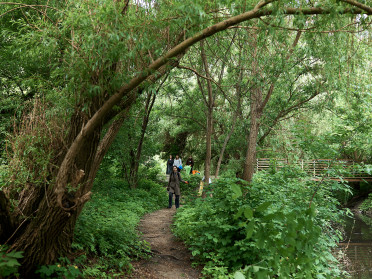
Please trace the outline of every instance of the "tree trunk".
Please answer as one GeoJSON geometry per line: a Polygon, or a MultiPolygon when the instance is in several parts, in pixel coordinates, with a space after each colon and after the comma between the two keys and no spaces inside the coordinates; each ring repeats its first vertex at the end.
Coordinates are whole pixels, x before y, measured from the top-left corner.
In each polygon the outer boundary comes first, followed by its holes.
{"type": "Polygon", "coordinates": [[[206,149],[205,168],[204,173],[205,181],[204,179],[205,189],[209,184],[210,173],[211,163],[211,146],[212,140],[211,142],[213,131],[213,115],[214,99],[212,89],[211,78],[209,70],[209,67],[207,59],[204,48],[204,41],[200,41],[201,52],[201,56],[203,64],[207,79],[207,90],[208,94],[207,105],[207,119],[206,142],[206,149]]]}
{"type": "MultiPolygon", "coordinates": [[[[244,166],[243,179],[247,181],[251,181],[254,173],[254,167],[256,159],[256,148],[258,139],[258,135],[260,123],[259,122],[262,115],[264,109],[273,93],[276,81],[282,72],[278,72],[274,77],[274,81],[270,85],[264,100],[261,87],[256,86],[252,89],[251,98],[251,105],[250,118],[251,116],[250,130],[248,142],[248,146],[244,166]]],[[[256,31],[253,31],[253,41],[252,45],[254,49],[252,68],[252,75],[258,77],[259,73],[258,61],[257,54],[257,35],[256,31]]],[[[300,38],[302,31],[298,31],[295,38],[294,42],[290,48],[288,53],[285,58],[286,62],[290,58],[300,38]]]]}
{"type": "Polygon", "coordinates": [[[98,171],[100,165],[106,153],[113,142],[115,138],[121,127],[128,115],[129,109],[131,107],[128,107],[119,114],[117,119],[113,121],[113,122],[106,133],[104,137],[101,141],[97,149],[92,167],[92,169],[89,175],[89,180],[92,184],[94,180],[98,171]]]}
{"type": "Polygon", "coordinates": [[[245,161],[243,175],[243,179],[247,181],[251,181],[254,173],[254,168],[256,157],[256,147],[259,128],[260,113],[258,109],[260,102],[262,99],[262,95],[259,89],[255,89],[251,99],[250,122],[250,129],[248,141],[248,146],[245,161]]]}
{"type": "Polygon", "coordinates": [[[234,112],[234,116],[232,121],[232,125],[231,129],[229,133],[226,137],[225,139],[222,147],[221,150],[217,164],[215,174],[215,178],[218,178],[220,167],[221,166],[224,154],[225,151],[228,143],[234,131],[237,118],[238,114],[238,112],[234,112]]]}
{"type": "Polygon", "coordinates": [[[143,119],[141,127],[141,132],[137,147],[135,153],[131,154],[131,158],[130,179],[130,184],[132,188],[136,188],[138,185],[138,173],[141,155],[142,153],[142,148],[146,132],[150,117],[151,112],[155,101],[156,99],[156,95],[149,91],[146,101],[143,119]]]}
{"type": "MultiPolygon", "coordinates": [[[[35,278],[34,271],[37,266],[54,263],[59,257],[67,255],[70,251],[71,244],[73,239],[73,231],[77,218],[81,211],[85,203],[89,198],[93,180],[89,180],[89,174],[92,169],[93,159],[97,149],[103,124],[102,122],[82,143],[84,147],[79,150],[66,180],[69,185],[69,192],[63,193],[61,200],[62,207],[57,204],[57,194],[54,189],[55,182],[45,182],[45,185],[29,185],[25,190],[20,200],[20,208],[22,214],[27,213],[24,218],[21,224],[19,224],[16,233],[12,238],[7,240],[11,246],[11,250],[23,251],[23,257],[21,261],[20,273],[22,274],[22,278],[35,278]]],[[[86,123],[87,117],[78,110],[71,118],[70,133],[66,142],[72,142],[79,133],[82,126],[86,123]]],[[[61,147],[61,152],[57,151],[58,155],[56,160],[61,162],[65,149],[61,147]]],[[[55,177],[57,170],[54,166],[49,176],[55,177]]],[[[99,104],[92,102],[91,111],[95,111],[99,104]]]]}

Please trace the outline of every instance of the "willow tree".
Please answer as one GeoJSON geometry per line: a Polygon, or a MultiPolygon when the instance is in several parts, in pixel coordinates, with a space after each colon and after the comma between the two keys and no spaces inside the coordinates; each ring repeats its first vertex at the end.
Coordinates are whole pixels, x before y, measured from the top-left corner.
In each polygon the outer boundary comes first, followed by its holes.
{"type": "Polygon", "coordinates": [[[33,278],[32,272],[37,265],[48,264],[69,253],[76,220],[85,204],[90,198],[92,185],[98,166],[121,122],[125,120],[125,111],[135,103],[138,95],[153,82],[173,68],[189,48],[202,40],[237,24],[259,18],[270,20],[277,18],[285,20],[288,15],[303,17],[318,15],[325,21],[337,21],[342,14],[372,14],[372,8],[353,0],[346,0],[335,3],[326,1],[320,5],[305,1],[262,1],[236,2],[232,7],[228,2],[164,1],[156,2],[102,1],[65,1],[61,7],[46,0],[45,4],[1,3],[1,17],[12,17],[12,12],[23,10],[14,21],[21,25],[17,31],[9,30],[5,37],[16,51],[26,57],[37,57],[40,52],[47,52],[50,58],[37,62],[49,65],[52,84],[47,91],[40,86],[41,101],[35,102],[35,106],[24,118],[10,142],[9,158],[1,196],[2,213],[0,239],[5,239],[11,250],[24,251],[21,272],[23,278],[33,278]],[[107,130],[109,134],[102,135],[103,126],[112,121],[112,126],[107,130]],[[8,209],[9,200],[17,200],[15,210],[8,209]]]}
{"type": "Polygon", "coordinates": [[[320,107],[334,98],[337,92],[343,91],[344,81],[340,77],[344,75],[342,62],[347,55],[348,50],[346,38],[350,37],[356,31],[364,33],[363,22],[358,17],[342,18],[335,22],[331,21],[324,22],[323,18],[318,15],[314,15],[303,21],[299,16],[288,20],[292,22],[291,29],[279,22],[269,22],[265,20],[260,21],[257,27],[265,29],[265,26],[275,25],[279,28],[267,35],[262,32],[252,31],[252,35],[247,39],[252,47],[251,77],[253,86],[250,97],[250,122],[249,137],[244,167],[243,178],[250,181],[253,177],[256,156],[257,144],[262,142],[279,122],[292,116],[310,103],[318,102],[320,107]],[[266,47],[268,39],[275,47],[270,48],[266,47]],[[309,29],[318,29],[311,33],[309,29]]]}

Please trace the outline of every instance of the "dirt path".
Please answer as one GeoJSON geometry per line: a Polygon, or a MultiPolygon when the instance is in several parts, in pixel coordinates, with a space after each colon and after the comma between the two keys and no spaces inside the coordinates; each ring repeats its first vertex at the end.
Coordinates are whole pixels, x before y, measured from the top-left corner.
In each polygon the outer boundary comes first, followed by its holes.
{"type": "Polygon", "coordinates": [[[172,218],[175,213],[175,207],[171,209],[164,209],[145,215],[140,222],[139,229],[143,234],[143,239],[150,243],[152,251],[154,255],[151,259],[134,263],[134,271],[131,278],[140,279],[196,279],[200,277],[200,269],[192,268],[190,259],[191,254],[181,241],[176,238],[171,232],[170,227],[172,222],[172,218]]]}

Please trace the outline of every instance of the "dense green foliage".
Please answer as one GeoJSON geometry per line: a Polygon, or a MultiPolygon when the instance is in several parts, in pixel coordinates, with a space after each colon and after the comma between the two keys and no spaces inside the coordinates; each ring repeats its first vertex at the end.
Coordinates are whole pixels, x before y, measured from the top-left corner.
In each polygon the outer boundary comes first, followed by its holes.
{"type": "Polygon", "coordinates": [[[91,202],[87,204],[78,220],[75,231],[75,247],[83,249],[92,255],[101,256],[112,259],[110,261],[113,267],[127,268],[131,259],[135,257],[140,257],[148,252],[148,246],[143,242],[139,240],[136,227],[140,219],[144,214],[164,207],[167,203],[167,195],[164,187],[149,180],[141,180],[137,189],[130,189],[129,185],[122,179],[108,179],[98,181],[94,187],[95,193],[91,202]]]}
{"type": "MultiPolygon", "coordinates": [[[[154,180],[141,179],[137,189],[131,189],[124,179],[106,177],[96,181],[93,189],[94,193],[92,199],[84,209],[79,218],[75,230],[75,239],[73,246],[75,251],[83,250],[85,255],[71,261],[67,258],[61,258],[56,264],[40,267],[37,272],[41,278],[76,278],[83,277],[108,278],[114,274],[121,275],[131,270],[131,260],[148,257],[150,247],[147,243],[141,240],[137,228],[140,218],[145,214],[167,206],[167,195],[164,185],[157,184],[154,180]]],[[[0,256],[0,276],[16,275],[19,264],[17,260],[22,257],[22,252],[15,252],[5,253],[6,247],[1,245],[0,256]]],[[[144,177],[156,175],[158,169],[152,168],[144,177]]]]}
{"type": "Polygon", "coordinates": [[[349,191],[336,183],[325,183],[320,185],[310,180],[300,171],[287,168],[273,175],[263,172],[256,174],[251,185],[235,179],[221,179],[212,184],[210,194],[204,199],[198,199],[187,205],[177,212],[174,229],[175,233],[189,245],[193,254],[200,262],[205,263],[204,273],[215,278],[233,278],[234,273],[239,278],[334,278],[341,274],[337,266],[337,262],[330,252],[340,238],[339,232],[332,228],[332,223],[340,219],[343,213],[336,207],[339,203],[334,196],[336,192],[349,191]]]}

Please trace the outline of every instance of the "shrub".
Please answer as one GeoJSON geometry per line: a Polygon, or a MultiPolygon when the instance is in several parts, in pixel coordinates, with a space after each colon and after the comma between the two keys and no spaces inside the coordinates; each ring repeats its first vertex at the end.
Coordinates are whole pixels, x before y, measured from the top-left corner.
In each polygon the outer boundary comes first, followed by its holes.
{"type": "Polygon", "coordinates": [[[154,182],[146,180],[140,181],[138,189],[131,189],[125,181],[120,179],[107,179],[103,181],[100,179],[99,184],[95,184],[93,190],[94,194],[91,201],[87,203],[78,219],[75,229],[75,241],[74,246],[84,250],[93,255],[109,258],[112,265],[121,268],[126,268],[130,267],[130,260],[134,257],[144,257],[149,251],[148,244],[140,240],[137,232],[136,227],[141,218],[145,213],[156,210],[163,207],[167,204],[167,195],[164,187],[154,182]]]}
{"type": "Polygon", "coordinates": [[[42,279],[54,278],[73,279],[81,277],[82,274],[79,269],[77,265],[72,264],[69,259],[65,258],[60,258],[58,263],[57,263],[53,265],[45,265],[40,267],[35,273],[39,274],[42,279]]]}
{"type": "Polygon", "coordinates": [[[335,258],[331,255],[331,250],[341,234],[331,228],[331,220],[339,220],[342,212],[337,209],[338,201],[332,197],[332,190],[326,184],[318,185],[308,179],[296,170],[286,168],[272,175],[262,172],[256,174],[251,186],[238,179],[221,179],[212,184],[211,196],[207,194],[206,199],[198,199],[182,208],[178,211],[175,219],[174,232],[189,245],[193,255],[205,264],[204,273],[217,278],[227,278],[234,275],[238,278],[311,278],[334,278],[340,275],[335,258]],[[310,202],[314,193],[314,199],[310,202]]]}
{"type": "Polygon", "coordinates": [[[198,193],[198,191],[200,184],[201,179],[201,175],[196,174],[194,175],[186,174],[184,171],[181,175],[183,180],[188,181],[188,184],[182,183],[180,183],[181,196],[182,196],[185,201],[189,201],[196,197],[198,193]]]}

